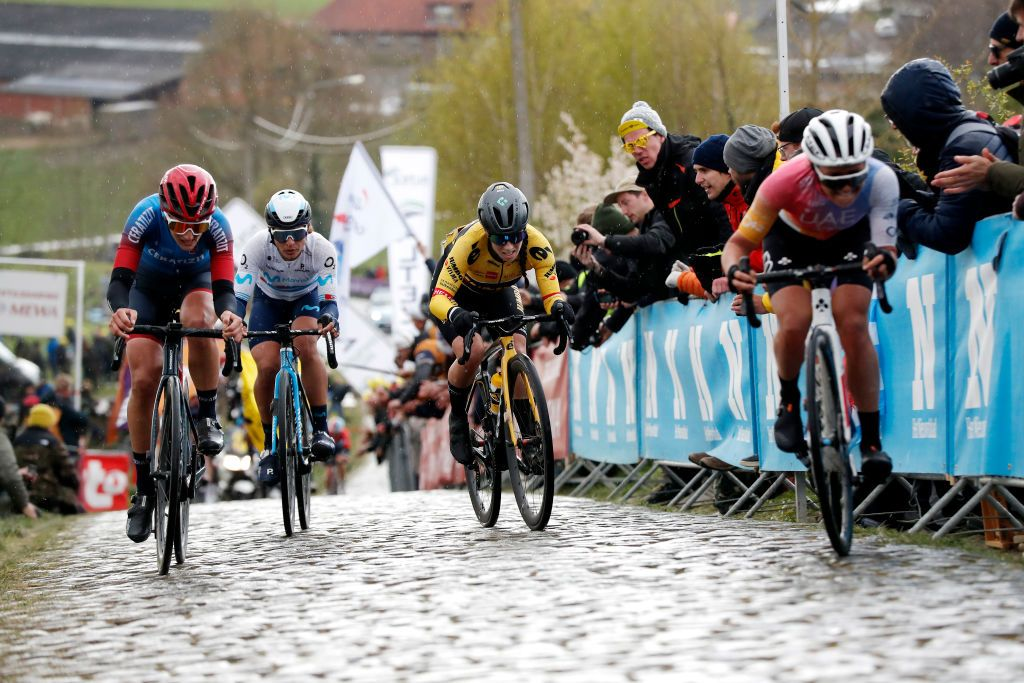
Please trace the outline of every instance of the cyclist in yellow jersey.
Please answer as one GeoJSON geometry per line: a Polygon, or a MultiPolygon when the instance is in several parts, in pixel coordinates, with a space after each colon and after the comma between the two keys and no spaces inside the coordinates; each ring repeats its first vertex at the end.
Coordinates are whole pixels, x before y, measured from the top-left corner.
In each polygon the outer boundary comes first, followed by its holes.
{"type": "MultiPolygon", "coordinates": [[[[465,337],[478,317],[499,318],[523,312],[519,291],[515,285],[530,269],[534,270],[546,313],[563,317],[571,325],[574,321],[574,312],[560,291],[553,251],[548,241],[540,231],[528,224],[529,206],[526,198],[520,190],[509,183],[497,182],[488,187],[478,202],[478,220],[456,230],[449,235],[453,242],[437,264],[429,308],[457,358],[463,353],[465,337]]],[[[473,378],[487,348],[477,334],[469,361],[464,366],[454,362],[448,372],[449,391],[451,399],[450,432],[452,454],[456,461],[465,465],[471,463],[467,402],[473,378]]],[[[526,342],[525,333],[519,329],[513,338],[518,352],[525,353],[526,342]]]]}

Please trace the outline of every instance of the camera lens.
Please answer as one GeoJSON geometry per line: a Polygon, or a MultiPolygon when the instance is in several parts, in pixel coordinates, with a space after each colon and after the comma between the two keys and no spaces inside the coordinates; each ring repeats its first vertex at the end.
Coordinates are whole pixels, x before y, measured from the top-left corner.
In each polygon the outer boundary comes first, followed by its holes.
{"type": "Polygon", "coordinates": [[[576,245],[580,245],[584,243],[588,237],[588,235],[586,231],[578,228],[574,228],[571,234],[571,241],[576,245]]]}
{"type": "Polygon", "coordinates": [[[1024,47],[1013,50],[1007,57],[1007,62],[996,67],[987,73],[987,79],[991,88],[996,89],[1000,89],[1008,87],[1024,80],[1024,47]]]}

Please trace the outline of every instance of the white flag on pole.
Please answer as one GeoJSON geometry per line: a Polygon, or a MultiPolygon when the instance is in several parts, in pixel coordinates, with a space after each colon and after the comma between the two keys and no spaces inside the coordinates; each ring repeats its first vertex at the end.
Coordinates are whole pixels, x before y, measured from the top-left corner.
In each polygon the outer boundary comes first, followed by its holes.
{"type": "Polygon", "coordinates": [[[401,213],[386,190],[380,175],[364,146],[357,141],[342,179],[333,215],[330,239],[337,249],[339,257],[339,298],[343,303],[349,299],[351,270],[384,249],[391,242],[401,239],[411,233],[401,213]]]}
{"type": "Polygon", "coordinates": [[[395,348],[390,339],[349,303],[344,303],[340,309],[341,322],[339,339],[337,339],[336,350],[339,366],[347,381],[361,393],[367,390],[371,379],[380,378],[390,381],[397,369],[394,363],[395,348]]]}
{"type": "Polygon", "coordinates": [[[382,146],[381,151],[381,167],[384,184],[401,211],[412,234],[388,245],[389,281],[393,307],[391,326],[394,336],[406,332],[410,337],[416,334],[409,315],[417,308],[429,284],[429,274],[421,248],[429,255],[433,238],[437,154],[433,147],[382,146]]]}

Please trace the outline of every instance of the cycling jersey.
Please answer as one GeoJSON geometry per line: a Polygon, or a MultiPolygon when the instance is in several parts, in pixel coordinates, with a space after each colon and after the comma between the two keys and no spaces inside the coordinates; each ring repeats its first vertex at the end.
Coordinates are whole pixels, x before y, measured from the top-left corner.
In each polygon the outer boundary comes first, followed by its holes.
{"type": "Polygon", "coordinates": [[[430,312],[441,321],[447,321],[448,312],[457,305],[456,296],[462,286],[475,294],[486,295],[509,288],[525,275],[525,270],[534,269],[545,311],[549,313],[560,292],[553,251],[549,243],[542,233],[530,224],[526,226],[527,237],[517,258],[505,263],[492,251],[487,231],[478,221],[450,233],[459,233],[450,251],[439,266],[439,271],[430,302],[430,312]]]}
{"type": "Polygon", "coordinates": [[[261,233],[254,236],[246,243],[235,281],[236,312],[244,317],[247,303],[252,299],[254,288],[258,288],[269,300],[296,301],[314,292],[319,303],[319,314],[328,314],[338,318],[336,287],[337,253],[335,247],[320,234],[312,232],[303,241],[303,248],[298,257],[289,261],[284,259],[268,233],[261,233]]]}
{"type": "Polygon", "coordinates": [[[777,218],[801,234],[820,240],[829,239],[841,231],[854,227],[866,216],[869,220],[871,241],[878,246],[894,246],[896,237],[896,220],[899,196],[898,182],[894,172],[888,166],[873,158],[867,160],[867,177],[854,202],[849,207],[841,207],[831,201],[822,189],[815,170],[806,155],[801,155],[784,164],[764,181],[738,229],[741,235],[756,244],[761,243],[777,218]]]}
{"type": "Polygon", "coordinates": [[[223,213],[217,208],[212,215],[209,229],[201,235],[194,249],[190,253],[181,248],[171,235],[160,207],[158,194],[154,194],[140,201],[130,214],[125,224],[115,259],[107,298],[112,310],[129,307],[129,293],[136,280],[154,286],[186,283],[194,280],[197,275],[207,273],[211,275],[215,309],[218,315],[231,308],[233,301],[232,277],[234,272],[233,243],[229,224],[223,213]]]}

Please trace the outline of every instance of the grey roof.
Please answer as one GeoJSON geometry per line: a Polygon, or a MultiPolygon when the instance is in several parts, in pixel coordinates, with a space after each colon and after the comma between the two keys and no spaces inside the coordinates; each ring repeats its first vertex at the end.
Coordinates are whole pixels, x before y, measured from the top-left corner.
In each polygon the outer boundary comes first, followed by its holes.
{"type": "Polygon", "coordinates": [[[99,100],[124,99],[181,78],[186,58],[202,50],[199,39],[209,28],[212,16],[209,12],[141,9],[125,9],[19,4],[0,4],[0,82],[7,82],[0,92],[76,96],[99,100]]]}

